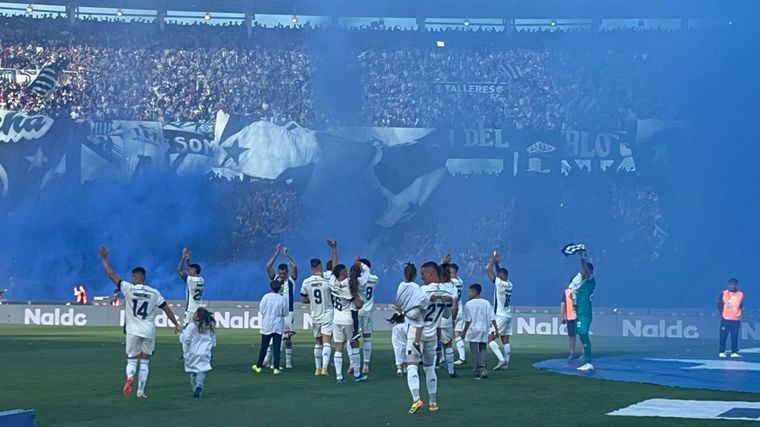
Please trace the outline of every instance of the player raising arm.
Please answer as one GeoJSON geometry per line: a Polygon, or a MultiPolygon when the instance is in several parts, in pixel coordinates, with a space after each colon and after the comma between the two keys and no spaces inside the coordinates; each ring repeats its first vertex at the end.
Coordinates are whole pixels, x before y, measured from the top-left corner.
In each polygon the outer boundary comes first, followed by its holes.
{"type": "Polygon", "coordinates": [[[122,393],[126,396],[131,395],[134,381],[134,376],[137,371],[138,358],[140,362],[137,398],[146,399],[145,390],[149,372],[149,361],[155,347],[155,317],[157,308],[162,309],[174,326],[175,333],[180,333],[182,328],[175,316],[158,290],[150,287],[145,284],[146,273],[144,268],[138,266],[132,270],[132,283],[123,281],[114,272],[108,260],[108,249],[104,246],[100,246],[99,253],[102,265],[107,275],[125,296],[126,348],[127,357],[126,378],[122,393]]]}
{"type": "Polygon", "coordinates": [[[513,285],[508,279],[508,270],[498,265],[502,257],[499,252],[494,251],[492,258],[488,265],[487,271],[488,277],[494,284],[495,288],[494,304],[497,328],[490,338],[489,347],[495,354],[499,361],[493,370],[497,370],[508,367],[510,360],[511,352],[510,337],[512,333],[512,317],[511,300],[513,285]],[[503,345],[503,354],[496,340],[499,336],[503,345]]]}
{"type": "Polygon", "coordinates": [[[200,264],[190,264],[191,251],[184,247],[177,269],[177,273],[186,285],[186,308],[184,318],[184,325],[186,326],[192,322],[192,317],[198,308],[205,306],[203,302],[203,295],[205,283],[204,278],[200,276],[201,268],[200,264]]]}
{"type": "MultiPolygon", "coordinates": [[[[358,341],[354,337],[353,331],[352,306],[359,310],[364,305],[358,294],[360,287],[366,285],[369,274],[368,268],[357,259],[348,270],[345,265],[338,263],[337,243],[328,239],[328,244],[332,251],[333,274],[330,279],[331,294],[334,306],[333,323],[333,337],[335,344],[334,362],[336,373],[337,384],[344,384],[342,369],[343,363],[343,350],[346,342],[350,343],[349,357],[352,365],[356,367],[360,366],[361,358],[358,341]]],[[[359,382],[367,381],[367,376],[357,368],[354,372],[354,381],[359,382]]]]}
{"type": "MultiPolygon", "coordinates": [[[[266,264],[266,269],[268,277],[272,280],[278,280],[281,284],[280,293],[288,299],[289,314],[285,321],[283,344],[285,348],[286,364],[286,369],[292,369],[292,337],[295,333],[293,326],[294,294],[296,281],[298,277],[298,269],[294,259],[289,256],[288,252],[288,248],[279,244],[275,247],[275,251],[266,264]],[[278,271],[276,276],[273,268],[274,262],[281,253],[286,259],[288,263],[278,264],[278,271]],[[292,271],[289,273],[289,266],[292,271]]],[[[267,354],[264,364],[266,365],[271,355],[271,349],[267,354]]]]}

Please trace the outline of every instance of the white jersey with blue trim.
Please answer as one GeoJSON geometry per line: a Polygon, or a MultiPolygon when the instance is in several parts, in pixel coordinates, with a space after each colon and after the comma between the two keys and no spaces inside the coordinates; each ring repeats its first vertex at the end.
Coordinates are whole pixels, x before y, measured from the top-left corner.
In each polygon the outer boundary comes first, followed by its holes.
{"type": "Polygon", "coordinates": [[[378,276],[373,274],[369,274],[367,282],[365,286],[360,291],[360,297],[363,303],[363,307],[359,310],[361,315],[366,316],[372,314],[376,288],[379,280],[378,276]]]}
{"type": "Polygon", "coordinates": [[[288,303],[289,312],[293,312],[294,308],[294,302],[295,282],[290,274],[285,281],[281,280],[279,276],[274,279],[281,283],[280,295],[286,296],[288,303]]]}
{"type": "Polygon", "coordinates": [[[126,334],[150,339],[154,339],[156,330],[155,321],[156,314],[157,309],[164,307],[166,303],[159,291],[144,284],[134,284],[122,280],[119,284],[119,288],[125,297],[125,330],[126,334]]]}
{"type": "Polygon", "coordinates": [[[186,278],[186,303],[187,311],[191,311],[194,312],[198,307],[202,307],[204,305],[203,300],[203,296],[205,281],[203,277],[199,276],[188,276],[186,278]]]}
{"type": "Polygon", "coordinates": [[[440,327],[442,318],[446,317],[451,318],[451,305],[455,296],[451,291],[451,287],[438,283],[430,283],[421,287],[422,291],[427,295],[430,301],[423,314],[423,321],[424,323],[422,336],[424,340],[432,340],[437,339],[437,331],[440,327]],[[449,302],[444,301],[445,298],[451,298],[449,302]]]}

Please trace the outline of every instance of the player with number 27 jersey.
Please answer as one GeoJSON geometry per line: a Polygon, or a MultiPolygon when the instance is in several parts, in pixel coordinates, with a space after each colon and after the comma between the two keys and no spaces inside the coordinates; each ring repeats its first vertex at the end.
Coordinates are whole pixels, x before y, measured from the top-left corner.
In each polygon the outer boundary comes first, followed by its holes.
{"type": "Polygon", "coordinates": [[[437,341],[438,335],[437,331],[440,326],[441,318],[451,318],[451,303],[443,301],[444,298],[448,297],[452,300],[457,297],[451,292],[451,287],[438,283],[432,283],[421,287],[422,291],[429,297],[430,301],[423,314],[423,324],[422,341],[437,341]]]}

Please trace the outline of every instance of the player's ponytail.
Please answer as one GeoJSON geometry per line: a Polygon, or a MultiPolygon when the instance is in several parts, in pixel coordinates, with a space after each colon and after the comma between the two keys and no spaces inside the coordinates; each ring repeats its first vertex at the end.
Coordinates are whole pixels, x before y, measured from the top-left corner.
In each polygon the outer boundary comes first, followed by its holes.
{"type": "Polygon", "coordinates": [[[361,267],[356,264],[351,266],[349,273],[349,288],[351,292],[352,296],[356,297],[358,293],[359,287],[359,276],[361,275],[362,271],[361,267]]]}
{"type": "Polygon", "coordinates": [[[404,270],[404,275],[405,281],[411,283],[412,281],[413,283],[416,278],[417,274],[417,270],[415,265],[411,262],[407,262],[405,265],[404,270]]]}

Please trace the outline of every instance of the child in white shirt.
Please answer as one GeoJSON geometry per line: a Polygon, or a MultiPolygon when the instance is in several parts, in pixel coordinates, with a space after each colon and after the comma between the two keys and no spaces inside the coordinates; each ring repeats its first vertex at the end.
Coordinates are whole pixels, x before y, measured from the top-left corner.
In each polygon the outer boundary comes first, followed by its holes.
{"type": "Polygon", "coordinates": [[[474,368],[473,375],[475,379],[484,379],[488,377],[486,369],[486,344],[488,341],[489,331],[492,326],[497,331],[493,306],[487,300],[480,298],[482,287],[477,283],[469,286],[468,294],[469,298],[464,307],[463,317],[465,324],[463,332],[465,338],[469,343],[472,355],[474,359],[473,364],[474,368]]]}
{"type": "Polygon", "coordinates": [[[270,344],[272,345],[273,355],[273,374],[278,376],[281,372],[280,367],[280,350],[285,324],[285,319],[289,314],[289,307],[287,298],[279,293],[282,285],[280,281],[274,280],[270,284],[271,292],[265,295],[262,299],[259,305],[259,311],[261,319],[261,346],[259,356],[257,363],[252,366],[252,370],[256,373],[261,373],[261,369],[270,344]]]}
{"type": "Polygon", "coordinates": [[[205,307],[200,307],[192,314],[192,322],[184,330],[180,336],[180,341],[182,345],[185,372],[190,373],[191,384],[194,398],[199,398],[203,389],[206,373],[212,369],[211,364],[212,350],[216,345],[216,339],[214,330],[216,323],[211,313],[205,307]]]}

